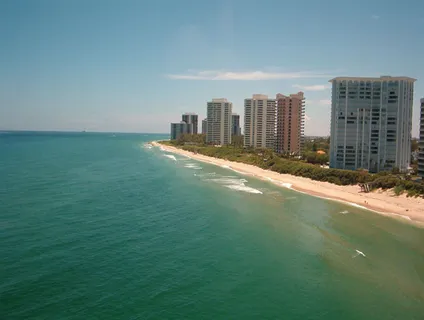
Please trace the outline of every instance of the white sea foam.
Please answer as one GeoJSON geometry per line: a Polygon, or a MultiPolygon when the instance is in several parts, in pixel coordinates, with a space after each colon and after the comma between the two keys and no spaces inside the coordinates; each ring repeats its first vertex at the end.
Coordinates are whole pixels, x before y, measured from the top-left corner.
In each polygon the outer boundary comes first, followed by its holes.
{"type": "Polygon", "coordinates": [[[226,165],[221,165],[222,169],[223,168],[231,169],[231,167],[226,165]]]}
{"type": "Polygon", "coordinates": [[[276,180],[269,177],[267,177],[268,180],[276,184],[278,184],[283,187],[291,189],[292,188],[292,184],[288,183],[280,182],[276,180]]]}
{"type": "Polygon", "coordinates": [[[211,181],[222,185],[227,188],[234,190],[239,191],[255,194],[264,194],[261,191],[251,187],[246,186],[245,183],[248,181],[244,179],[241,179],[229,176],[224,176],[222,177],[210,179],[206,179],[205,181],[211,181]]]}
{"type": "Polygon", "coordinates": [[[361,205],[357,205],[359,204],[349,202],[348,204],[354,207],[361,208],[362,209],[366,209],[367,211],[367,208],[361,205]]]}
{"type": "Polygon", "coordinates": [[[227,188],[235,190],[240,191],[246,192],[254,194],[264,194],[259,190],[243,185],[226,185],[227,188]]]}
{"type": "Polygon", "coordinates": [[[243,182],[240,182],[240,179],[236,178],[220,177],[219,178],[207,179],[207,181],[212,181],[221,184],[243,184],[243,182]]]}
{"type": "Polygon", "coordinates": [[[347,214],[350,212],[346,210],[339,212],[342,214],[347,214]]]}
{"type": "Polygon", "coordinates": [[[407,216],[400,214],[392,213],[392,215],[397,216],[404,219],[409,220],[411,220],[411,218],[407,216]]]}
{"type": "Polygon", "coordinates": [[[175,161],[177,161],[176,157],[174,155],[170,155],[166,154],[164,156],[169,158],[175,161]]]}
{"type": "Polygon", "coordinates": [[[282,185],[283,187],[291,189],[292,188],[292,184],[288,183],[281,183],[281,187],[282,185]]]}
{"type": "Polygon", "coordinates": [[[194,176],[196,176],[200,178],[208,177],[209,178],[214,176],[217,174],[214,172],[210,173],[204,173],[200,174],[194,173],[194,176]]]}
{"type": "Polygon", "coordinates": [[[187,164],[183,167],[193,169],[195,170],[199,170],[203,168],[198,165],[194,163],[189,163],[187,164]]]}

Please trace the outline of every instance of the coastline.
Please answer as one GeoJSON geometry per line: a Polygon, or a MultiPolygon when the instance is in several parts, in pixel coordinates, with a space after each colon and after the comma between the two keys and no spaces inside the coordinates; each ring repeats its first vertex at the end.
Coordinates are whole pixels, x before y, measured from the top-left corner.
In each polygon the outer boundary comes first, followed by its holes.
{"type": "Polygon", "coordinates": [[[424,198],[407,198],[406,195],[395,196],[389,191],[379,191],[368,193],[360,193],[358,185],[340,186],[326,182],[317,181],[306,178],[286,174],[282,174],[247,164],[216,158],[194,153],[170,146],[163,145],[155,141],[150,143],[166,152],[174,153],[189,157],[196,160],[227,168],[244,175],[249,175],[262,180],[270,182],[278,186],[287,188],[313,196],[328,200],[336,201],[368,210],[384,215],[392,217],[424,226],[424,198]]]}

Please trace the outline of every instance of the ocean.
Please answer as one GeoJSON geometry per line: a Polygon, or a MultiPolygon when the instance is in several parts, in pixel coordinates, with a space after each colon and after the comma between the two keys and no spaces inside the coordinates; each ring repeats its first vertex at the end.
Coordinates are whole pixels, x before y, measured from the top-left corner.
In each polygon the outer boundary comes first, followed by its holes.
{"type": "Polygon", "coordinates": [[[2,132],[0,136],[0,251],[1,258],[0,319],[322,319],[424,319],[424,230],[403,221],[376,214],[359,208],[306,195],[240,174],[229,169],[203,163],[146,146],[147,142],[168,137],[164,135],[131,134],[2,132]]]}

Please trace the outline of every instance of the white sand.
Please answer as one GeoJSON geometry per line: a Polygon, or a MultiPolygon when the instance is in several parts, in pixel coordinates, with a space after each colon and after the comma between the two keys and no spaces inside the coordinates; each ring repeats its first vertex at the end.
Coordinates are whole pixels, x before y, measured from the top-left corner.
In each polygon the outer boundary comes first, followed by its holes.
{"type": "Polygon", "coordinates": [[[406,195],[396,196],[390,191],[379,191],[368,193],[360,193],[360,186],[340,186],[326,182],[316,181],[307,178],[284,174],[280,174],[269,170],[265,170],[255,166],[206,156],[182,150],[174,147],[168,146],[153,142],[152,144],[160,147],[166,151],[191,157],[193,159],[220,166],[226,166],[243,174],[250,175],[260,179],[270,181],[277,185],[284,187],[289,187],[294,190],[306,193],[311,195],[338,201],[346,202],[354,205],[363,207],[381,214],[388,215],[408,220],[424,226],[424,198],[407,198],[406,195]]]}

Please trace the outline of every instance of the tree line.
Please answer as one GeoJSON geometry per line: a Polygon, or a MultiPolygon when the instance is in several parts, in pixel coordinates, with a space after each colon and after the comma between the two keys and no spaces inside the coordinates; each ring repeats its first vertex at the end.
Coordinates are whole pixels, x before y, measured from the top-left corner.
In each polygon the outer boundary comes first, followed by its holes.
{"type": "Polygon", "coordinates": [[[164,142],[177,146],[184,150],[222,159],[254,165],[267,170],[271,170],[283,174],[287,174],[309,178],[313,180],[327,182],[339,185],[355,185],[361,183],[369,183],[372,189],[390,189],[395,188],[395,192],[398,194],[406,192],[408,196],[419,196],[424,197],[424,182],[417,182],[411,181],[407,176],[394,172],[381,172],[376,174],[372,174],[367,171],[359,169],[355,171],[329,168],[324,168],[309,162],[307,156],[303,158],[285,158],[269,149],[263,149],[245,148],[238,146],[223,146],[219,148],[204,144],[199,145],[179,144],[178,141],[164,142]]]}

